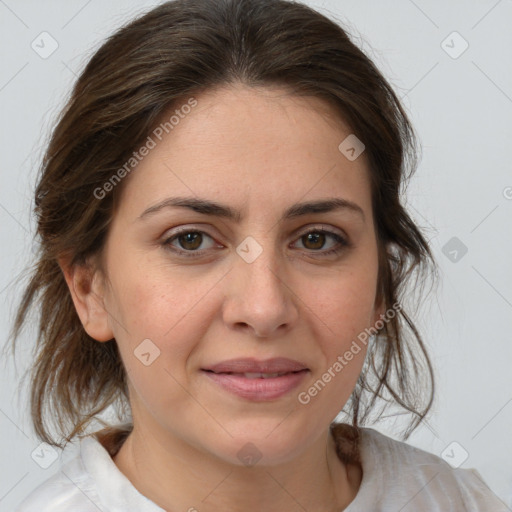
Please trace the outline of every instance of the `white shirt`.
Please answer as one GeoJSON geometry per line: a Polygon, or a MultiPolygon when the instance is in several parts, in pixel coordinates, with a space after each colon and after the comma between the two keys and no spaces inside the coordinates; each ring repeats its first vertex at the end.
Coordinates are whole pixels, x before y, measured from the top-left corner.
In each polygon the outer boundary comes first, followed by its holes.
{"type": "MultiPolygon", "coordinates": [[[[363,473],[361,485],[357,495],[344,512],[466,512],[511,512],[509,508],[488,488],[476,469],[453,468],[440,457],[391,438],[371,428],[361,428],[360,454],[363,473]]],[[[81,438],[77,456],[63,465],[60,471],[39,485],[19,506],[15,512],[166,512],[140,493],[116,466],[109,453],[97,439],[91,436],[81,438]]]]}

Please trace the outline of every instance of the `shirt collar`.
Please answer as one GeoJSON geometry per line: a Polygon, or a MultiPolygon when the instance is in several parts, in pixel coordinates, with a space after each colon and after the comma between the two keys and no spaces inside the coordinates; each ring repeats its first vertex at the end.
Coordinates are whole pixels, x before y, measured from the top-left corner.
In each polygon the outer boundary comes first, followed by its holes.
{"type": "Polygon", "coordinates": [[[110,455],[95,437],[88,436],[81,439],[80,446],[80,455],[86,470],[94,481],[99,498],[109,512],[126,512],[130,511],[145,512],[166,512],[138,491],[131,482],[118,468],[110,455]]]}

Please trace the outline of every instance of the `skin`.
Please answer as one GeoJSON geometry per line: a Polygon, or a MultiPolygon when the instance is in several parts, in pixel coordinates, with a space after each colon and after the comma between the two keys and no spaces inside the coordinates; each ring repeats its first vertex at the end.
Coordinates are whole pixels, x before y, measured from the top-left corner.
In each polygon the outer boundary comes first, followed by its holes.
{"type": "Polygon", "coordinates": [[[364,154],[350,162],[337,147],[352,132],[321,99],[294,97],[284,88],[251,88],[236,83],[196,96],[198,105],[149,153],[123,183],[123,191],[102,256],[103,271],[93,267],[70,267],[61,262],[78,313],[88,334],[100,342],[116,338],[128,377],[134,429],[113,461],[140,492],[166,510],[293,511],[341,511],[355,498],[361,482],[361,467],[343,464],[336,455],[328,427],[351,395],[363,364],[366,346],[305,406],[297,401],[298,392],[306,390],[347,350],[360,332],[374,325],[384,310],[376,301],[378,260],[367,164],[364,154]],[[211,382],[200,370],[204,366],[237,357],[271,358],[281,356],[299,360],[311,369],[299,389],[269,402],[254,402],[232,395],[211,382]],[[201,197],[231,206],[242,213],[240,222],[173,207],[139,218],[146,209],[171,196],[201,197]],[[361,207],[365,218],[348,210],[314,213],[280,222],[282,212],[295,203],[335,197],[350,200],[361,207]],[[169,246],[191,252],[200,244],[176,238],[165,244],[180,225],[203,233],[200,257],[190,258],[173,253],[169,246]],[[133,353],[144,339],[151,339],[161,354],[147,367],[133,353]],[[250,235],[262,247],[262,253],[249,265],[235,250],[250,235]],[[236,454],[251,441],[263,456],[253,467],[246,467],[236,454]],[[321,227],[342,236],[352,244],[345,248],[329,235],[310,242],[304,235],[321,227]],[[322,256],[329,248],[341,247],[338,254],[322,256]]]}

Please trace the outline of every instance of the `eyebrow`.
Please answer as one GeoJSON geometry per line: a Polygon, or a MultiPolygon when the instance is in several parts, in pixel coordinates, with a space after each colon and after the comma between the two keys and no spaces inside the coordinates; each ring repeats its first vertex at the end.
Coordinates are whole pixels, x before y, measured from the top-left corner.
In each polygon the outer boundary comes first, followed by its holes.
{"type": "MultiPolygon", "coordinates": [[[[190,209],[198,213],[225,218],[238,223],[242,220],[242,216],[240,212],[227,205],[222,204],[209,200],[199,198],[185,197],[173,197],[167,198],[156,204],[148,208],[139,216],[139,220],[143,219],[167,208],[177,207],[190,209]]],[[[295,218],[309,214],[332,212],[341,210],[356,213],[362,217],[363,222],[365,222],[365,215],[363,210],[360,206],[353,202],[342,198],[328,198],[326,199],[318,200],[294,204],[284,212],[280,220],[281,221],[295,218]]]]}

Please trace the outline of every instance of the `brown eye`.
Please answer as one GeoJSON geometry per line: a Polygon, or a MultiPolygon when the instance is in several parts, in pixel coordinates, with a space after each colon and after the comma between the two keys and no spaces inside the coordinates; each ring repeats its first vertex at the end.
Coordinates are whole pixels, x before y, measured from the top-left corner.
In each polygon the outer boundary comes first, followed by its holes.
{"type": "Polygon", "coordinates": [[[188,229],[183,229],[175,233],[165,239],[162,243],[164,247],[180,255],[193,257],[202,255],[206,251],[214,246],[216,244],[211,243],[204,248],[204,244],[209,238],[213,243],[213,238],[206,233],[201,231],[188,229]]]}
{"type": "Polygon", "coordinates": [[[343,237],[337,233],[326,230],[322,228],[317,228],[304,234],[299,238],[304,248],[313,253],[319,253],[313,255],[316,257],[322,257],[336,254],[351,246],[351,244],[343,237]],[[334,244],[322,251],[329,239],[334,240],[334,244]]]}
{"type": "Polygon", "coordinates": [[[321,249],[325,243],[326,236],[322,233],[316,232],[312,232],[302,236],[303,244],[309,249],[321,249]]]}
{"type": "Polygon", "coordinates": [[[190,232],[183,235],[179,235],[176,239],[181,247],[186,250],[197,250],[200,246],[202,242],[202,234],[199,232],[190,232]]]}

